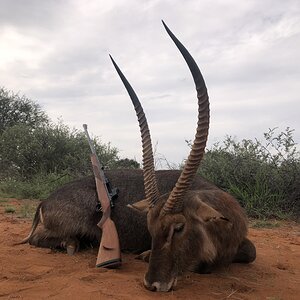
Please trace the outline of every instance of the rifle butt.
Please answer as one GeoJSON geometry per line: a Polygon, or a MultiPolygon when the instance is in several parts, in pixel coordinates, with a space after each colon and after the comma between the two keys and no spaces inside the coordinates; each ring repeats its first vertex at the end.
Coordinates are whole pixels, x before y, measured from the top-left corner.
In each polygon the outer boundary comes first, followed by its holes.
{"type": "Polygon", "coordinates": [[[114,223],[109,217],[105,222],[102,227],[102,236],[96,263],[96,267],[113,268],[118,268],[121,264],[121,254],[119,240],[117,231],[114,223]]]}

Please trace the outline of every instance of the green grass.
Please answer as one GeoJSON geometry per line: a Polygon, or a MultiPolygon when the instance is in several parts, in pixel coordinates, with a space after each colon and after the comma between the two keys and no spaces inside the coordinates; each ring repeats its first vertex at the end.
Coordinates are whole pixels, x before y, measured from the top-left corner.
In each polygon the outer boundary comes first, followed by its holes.
{"type": "Polygon", "coordinates": [[[256,220],[252,222],[250,222],[250,227],[253,228],[271,228],[269,229],[280,227],[280,223],[279,222],[275,220],[270,220],[262,219],[260,220],[256,220]]]}
{"type": "Polygon", "coordinates": [[[12,214],[16,212],[16,208],[12,206],[9,206],[5,207],[5,213],[11,213],[12,214]]]}
{"type": "Polygon", "coordinates": [[[23,199],[44,199],[48,197],[51,192],[60,186],[68,182],[72,179],[70,176],[53,173],[48,174],[40,174],[29,180],[26,180],[9,178],[2,180],[0,184],[0,197],[12,198],[23,199]]]}
{"type": "Polygon", "coordinates": [[[36,209],[36,205],[31,203],[25,202],[26,203],[22,203],[18,216],[22,218],[28,218],[32,219],[34,216],[36,209]]]}
{"type": "Polygon", "coordinates": [[[18,217],[23,218],[27,218],[31,219],[33,218],[36,211],[36,208],[39,202],[40,201],[27,200],[23,200],[19,201],[20,205],[17,209],[14,205],[10,204],[10,199],[0,198],[0,206],[4,207],[4,212],[13,214],[16,213],[18,217]]]}

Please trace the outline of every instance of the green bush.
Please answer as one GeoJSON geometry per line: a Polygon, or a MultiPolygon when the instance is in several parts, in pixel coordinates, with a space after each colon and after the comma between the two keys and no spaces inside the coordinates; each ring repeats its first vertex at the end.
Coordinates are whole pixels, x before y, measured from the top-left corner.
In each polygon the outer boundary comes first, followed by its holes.
{"type": "MultiPolygon", "coordinates": [[[[61,123],[54,125],[49,124],[35,129],[30,128],[26,125],[16,125],[5,130],[0,137],[0,152],[2,172],[6,172],[6,177],[10,175],[28,179],[40,173],[59,173],[67,171],[73,174],[78,174],[83,175],[88,173],[91,167],[90,160],[90,150],[86,138],[83,133],[70,129],[61,123]]],[[[95,142],[97,152],[105,166],[109,166],[118,160],[118,150],[109,144],[104,144],[96,139],[95,142]]]]}
{"type": "MultiPolygon", "coordinates": [[[[50,192],[59,186],[72,179],[78,177],[92,174],[92,170],[90,158],[90,149],[84,132],[72,129],[60,122],[57,124],[51,123],[48,117],[39,105],[24,96],[20,96],[11,92],[7,91],[2,88],[0,94],[0,195],[21,198],[44,198],[48,196],[50,192]]],[[[108,144],[103,143],[96,137],[94,141],[96,151],[101,161],[102,165],[108,168],[139,168],[139,164],[135,160],[129,159],[120,159],[118,155],[118,149],[108,144]]]]}
{"type": "Polygon", "coordinates": [[[206,154],[199,170],[200,174],[221,188],[229,192],[235,196],[245,208],[249,215],[255,217],[281,217],[288,214],[294,214],[299,215],[300,211],[300,160],[299,151],[293,139],[293,130],[287,127],[285,131],[279,132],[276,127],[264,134],[264,141],[254,140],[244,140],[237,142],[230,136],[225,139],[223,143],[215,144],[206,154]]]}
{"type": "Polygon", "coordinates": [[[13,178],[8,178],[1,180],[0,185],[0,194],[4,197],[24,199],[43,199],[47,198],[52,191],[73,179],[74,178],[67,174],[62,175],[60,174],[50,173],[48,174],[38,174],[29,180],[21,180],[13,178]]]}
{"type": "Polygon", "coordinates": [[[4,209],[5,213],[11,213],[12,214],[16,212],[16,208],[12,206],[9,206],[5,207],[5,211],[4,209]]]}
{"type": "Polygon", "coordinates": [[[6,129],[15,125],[23,124],[28,126],[31,128],[36,128],[42,125],[47,123],[49,121],[48,117],[38,104],[24,96],[20,96],[10,91],[5,90],[4,88],[0,88],[0,134],[6,129]]]}

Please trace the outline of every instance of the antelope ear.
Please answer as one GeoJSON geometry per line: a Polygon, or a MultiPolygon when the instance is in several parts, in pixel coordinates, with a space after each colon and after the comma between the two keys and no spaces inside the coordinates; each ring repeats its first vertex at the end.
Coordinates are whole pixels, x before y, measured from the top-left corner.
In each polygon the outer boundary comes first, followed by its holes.
{"type": "Polygon", "coordinates": [[[149,209],[149,203],[147,199],[143,199],[143,200],[136,202],[132,204],[128,204],[127,207],[131,208],[131,209],[139,211],[139,212],[148,213],[149,209]]]}
{"type": "Polygon", "coordinates": [[[223,216],[223,215],[207,204],[202,201],[200,201],[197,210],[197,216],[201,218],[204,222],[209,222],[221,220],[225,221],[229,221],[228,219],[223,216]]]}

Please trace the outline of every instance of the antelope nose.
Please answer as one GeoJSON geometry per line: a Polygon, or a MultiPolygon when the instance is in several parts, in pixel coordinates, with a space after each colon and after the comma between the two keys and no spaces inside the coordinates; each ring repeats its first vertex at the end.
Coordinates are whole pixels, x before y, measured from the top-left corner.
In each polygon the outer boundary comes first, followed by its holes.
{"type": "Polygon", "coordinates": [[[145,288],[146,288],[151,291],[156,291],[156,289],[157,289],[155,285],[149,283],[146,279],[146,277],[144,277],[144,284],[145,288]]]}
{"type": "Polygon", "coordinates": [[[157,281],[150,284],[147,280],[145,275],[144,280],[144,286],[149,290],[155,292],[155,291],[162,292],[167,292],[171,290],[172,288],[172,287],[176,286],[177,280],[177,278],[172,279],[169,283],[157,282],[157,281]]]}

